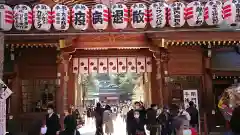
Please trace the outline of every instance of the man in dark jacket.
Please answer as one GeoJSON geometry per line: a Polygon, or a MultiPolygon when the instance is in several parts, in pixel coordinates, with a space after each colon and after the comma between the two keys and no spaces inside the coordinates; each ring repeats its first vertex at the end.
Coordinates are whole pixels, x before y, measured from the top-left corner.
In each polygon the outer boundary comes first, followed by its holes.
{"type": "Polygon", "coordinates": [[[194,105],[193,101],[190,101],[189,104],[189,106],[186,110],[189,114],[191,118],[190,123],[190,124],[193,128],[197,128],[198,124],[198,111],[196,107],[194,105]]]}
{"type": "Polygon", "coordinates": [[[140,123],[145,123],[146,119],[146,110],[143,108],[141,108],[141,104],[139,102],[135,102],[134,105],[134,109],[131,109],[127,114],[126,126],[128,135],[131,135],[133,129],[133,125],[135,120],[134,115],[134,111],[138,111],[140,115],[139,119],[141,120],[139,121],[143,121],[140,123]]]}
{"type": "Polygon", "coordinates": [[[64,124],[65,130],[72,131],[76,130],[77,124],[77,122],[75,116],[74,117],[70,108],[68,111],[68,113],[65,117],[64,120],[64,124]]]}
{"type": "Polygon", "coordinates": [[[147,111],[147,129],[150,130],[150,135],[156,135],[157,129],[157,118],[156,120],[157,116],[157,110],[158,108],[156,104],[151,104],[151,109],[150,107],[147,111]]]}
{"type": "Polygon", "coordinates": [[[168,111],[168,107],[165,106],[163,109],[162,113],[159,115],[157,119],[159,124],[161,124],[162,128],[161,133],[161,135],[170,135],[171,133],[171,125],[172,117],[170,113],[168,111]]]}
{"type": "Polygon", "coordinates": [[[46,123],[47,131],[45,135],[54,135],[59,134],[60,129],[61,127],[59,122],[59,118],[57,114],[55,112],[54,114],[53,107],[54,106],[50,105],[48,107],[48,113],[46,117],[46,123]]]}

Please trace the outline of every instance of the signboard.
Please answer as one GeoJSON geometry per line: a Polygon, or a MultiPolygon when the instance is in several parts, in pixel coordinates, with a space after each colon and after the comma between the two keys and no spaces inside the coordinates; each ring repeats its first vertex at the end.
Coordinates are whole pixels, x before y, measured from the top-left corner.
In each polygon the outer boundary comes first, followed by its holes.
{"type": "Polygon", "coordinates": [[[6,131],[6,99],[13,93],[1,79],[0,80],[0,135],[5,135],[6,131]]]}
{"type": "Polygon", "coordinates": [[[198,98],[198,91],[196,90],[183,90],[184,104],[185,109],[189,107],[189,102],[192,101],[193,101],[196,106],[197,109],[199,109],[198,98]]]}

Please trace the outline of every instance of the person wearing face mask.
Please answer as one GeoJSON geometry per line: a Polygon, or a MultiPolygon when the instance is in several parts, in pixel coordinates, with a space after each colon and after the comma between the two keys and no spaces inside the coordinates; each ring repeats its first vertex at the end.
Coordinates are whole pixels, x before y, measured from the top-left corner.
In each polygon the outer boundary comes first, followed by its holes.
{"type": "Polygon", "coordinates": [[[140,112],[138,111],[134,111],[134,117],[132,131],[131,135],[146,135],[144,126],[145,124],[145,122],[141,120],[140,116],[140,112]]]}
{"type": "Polygon", "coordinates": [[[189,127],[189,122],[187,118],[185,117],[187,116],[182,115],[175,117],[173,120],[172,126],[173,130],[173,131],[172,135],[197,135],[197,133],[195,129],[189,127]]]}
{"type": "Polygon", "coordinates": [[[170,126],[171,122],[171,116],[168,110],[168,108],[169,107],[165,106],[164,105],[163,110],[159,116],[157,118],[157,122],[161,125],[162,129],[161,131],[161,135],[169,135],[171,134],[171,130],[170,126]]]}
{"type": "Polygon", "coordinates": [[[128,135],[132,135],[133,131],[132,132],[135,119],[134,116],[134,111],[138,111],[139,113],[139,120],[140,120],[144,123],[145,123],[146,115],[146,111],[139,106],[141,106],[139,102],[135,102],[134,105],[134,109],[131,109],[127,114],[126,126],[128,134],[128,135]]]}
{"type": "Polygon", "coordinates": [[[187,119],[189,122],[191,119],[191,117],[189,113],[183,109],[183,105],[180,105],[179,107],[179,111],[178,115],[181,116],[179,115],[184,115],[187,119]]]}
{"type": "Polygon", "coordinates": [[[59,118],[57,114],[55,113],[54,112],[54,107],[52,105],[48,105],[47,109],[47,113],[48,113],[46,116],[46,124],[47,130],[45,135],[56,135],[56,134],[58,135],[61,127],[59,122],[59,118]]]}

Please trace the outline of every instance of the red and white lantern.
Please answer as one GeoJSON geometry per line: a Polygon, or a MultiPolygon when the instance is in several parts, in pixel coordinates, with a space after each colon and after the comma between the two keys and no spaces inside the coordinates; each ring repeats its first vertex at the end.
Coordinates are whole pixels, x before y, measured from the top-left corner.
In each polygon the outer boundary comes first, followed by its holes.
{"type": "Polygon", "coordinates": [[[155,2],[157,3],[152,3],[149,8],[149,18],[150,24],[152,28],[161,28],[165,26],[167,21],[166,22],[167,16],[167,11],[168,5],[164,2],[155,2]]]}
{"type": "Polygon", "coordinates": [[[109,58],[108,59],[108,69],[109,73],[118,73],[118,65],[117,67],[118,63],[117,57],[111,57],[109,58]]]}
{"type": "Polygon", "coordinates": [[[201,26],[203,24],[204,20],[204,6],[200,3],[202,2],[196,1],[194,1],[190,3],[186,6],[185,11],[185,18],[189,26],[201,26]]]}
{"type": "Polygon", "coordinates": [[[79,61],[79,67],[78,65],[79,69],[79,73],[82,74],[88,74],[89,72],[89,59],[87,58],[80,58],[79,61]]]}
{"type": "Polygon", "coordinates": [[[223,9],[222,7],[223,13],[222,11],[223,15],[223,18],[226,23],[230,25],[235,23],[236,19],[236,5],[231,1],[226,1],[223,5],[223,9]]]}
{"type": "Polygon", "coordinates": [[[108,58],[104,57],[106,58],[99,58],[98,61],[98,73],[108,73],[108,58]]]}
{"type": "Polygon", "coordinates": [[[136,57],[127,57],[127,72],[135,72],[136,74],[136,57]]]}
{"type": "Polygon", "coordinates": [[[127,68],[126,61],[127,63],[126,58],[127,57],[118,57],[118,66],[117,64],[118,68],[118,73],[122,73],[127,72],[127,68]]]}
{"type": "Polygon", "coordinates": [[[204,18],[207,24],[211,26],[215,25],[219,25],[223,20],[222,13],[222,3],[219,1],[212,0],[208,2],[207,2],[205,6],[204,13],[204,18]]]}
{"type": "Polygon", "coordinates": [[[146,72],[152,72],[152,58],[151,57],[147,57],[146,60],[146,72]]]}
{"type": "Polygon", "coordinates": [[[113,28],[116,29],[125,29],[127,27],[128,23],[128,9],[126,5],[122,4],[114,4],[112,7],[111,11],[112,17],[111,19],[113,28]]]}
{"type": "Polygon", "coordinates": [[[65,5],[57,4],[52,8],[53,24],[54,28],[57,30],[62,31],[67,30],[69,29],[70,21],[70,12],[69,8],[65,5]]]}
{"type": "Polygon", "coordinates": [[[144,57],[137,57],[137,73],[142,73],[146,72],[146,58],[144,57]]]}
{"type": "Polygon", "coordinates": [[[13,10],[14,10],[14,26],[17,30],[24,31],[29,31],[31,29],[33,21],[33,17],[32,10],[29,6],[21,4],[20,5],[16,5],[13,10]]]}
{"type": "Polygon", "coordinates": [[[44,4],[38,4],[34,6],[33,10],[33,14],[34,26],[37,30],[41,30],[48,31],[51,29],[52,20],[51,9],[50,7],[44,4]]]}
{"type": "Polygon", "coordinates": [[[183,3],[179,2],[175,2],[171,4],[170,3],[168,17],[169,23],[169,25],[172,27],[181,27],[185,24],[185,20],[184,16],[185,18],[184,14],[185,6],[183,3]]]}
{"type": "Polygon", "coordinates": [[[79,62],[78,64],[79,60],[78,58],[73,58],[73,73],[78,74],[79,70],[79,62]]]}
{"type": "Polygon", "coordinates": [[[148,21],[148,13],[147,6],[143,3],[136,3],[132,5],[130,9],[131,23],[132,27],[137,29],[140,28],[145,28],[146,25],[148,21]]]}
{"type": "Polygon", "coordinates": [[[74,29],[79,30],[86,30],[88,28],[89,24],[89,19],[90,19],[89,15],[89,11],[88,7],[82,4],[77,4],[73,6],[72,11],[72,27],[73,25],[74,29]]]}
{"type": "Polygon", "coordinates": [[[96,58],[92,57],[94,58],[89,58],[89,73],[94,73],[98,72],[98,58],[96,58]]]}
{"type": "Polygon", "coordinates": [[[1,22],[0,26],[0,29],[4,31],[8,31],[12,29],[13,21],[13,12],[12,8],[7,5],[3,4],[0,4],[0,12],[1,16],[0,20],[1,18],[0,22],[1,20],[0,24],[1,22]]]}
{"type": "Polygon", "coordinates": [[[108,25],[109,18],[109,14],[108,7],[106,5],[100,4],[95,4],[97,5],[93,6],[92,11],[92,24],[94,29],[97,30],[103,30],[107,29],[108,25]]]}

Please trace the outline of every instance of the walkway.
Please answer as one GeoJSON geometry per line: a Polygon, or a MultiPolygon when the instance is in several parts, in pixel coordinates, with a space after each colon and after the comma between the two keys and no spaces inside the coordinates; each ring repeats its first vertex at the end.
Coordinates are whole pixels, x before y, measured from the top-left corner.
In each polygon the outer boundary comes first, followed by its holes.
{"type": "MultiPolygon", "coordinates": [[[[119,117],[118,116],[114,122],[114,134],[112,135],[126,135],[126,126],[124,121],[123,123],[123,120],[119,117]]],[[[82,135],[95,135],[95,125],[93,120],[92,122],[86,121],[86,125],[79,130],[81,134],[82,135]]]]}

